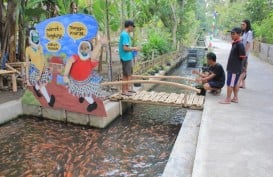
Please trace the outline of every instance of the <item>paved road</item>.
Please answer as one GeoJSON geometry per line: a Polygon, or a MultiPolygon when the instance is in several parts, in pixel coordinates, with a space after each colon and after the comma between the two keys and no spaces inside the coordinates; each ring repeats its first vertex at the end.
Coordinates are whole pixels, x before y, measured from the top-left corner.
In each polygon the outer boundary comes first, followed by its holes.
{"type": "MultiPolygon", "coordinates": [[[[239,93],[239,104],[233,103],[229,105],[222,105],[217,102],[226,96],[226,87],[220,96],[207,95],[199,136],[196,155],[192,177],[273,177],[273,100],[273,66],[262,61],[258,58],[254,56],[250,56],[249,61],[249,68],[246,89],[241,89],[239,93]]],[[[231,44],[215,39],[212,43],[219,62],[225,67],[231,46],[231,44]]]]}

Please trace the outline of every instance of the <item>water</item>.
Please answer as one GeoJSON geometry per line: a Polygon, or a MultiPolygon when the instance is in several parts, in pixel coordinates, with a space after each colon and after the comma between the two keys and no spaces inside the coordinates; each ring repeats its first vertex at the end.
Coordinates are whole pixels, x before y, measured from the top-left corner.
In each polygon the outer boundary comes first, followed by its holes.
{"type": "MultiPolygon", "coordinates": [[[[0,127],[0,176],[16,177],[21,176],[65,176],[70,177],[74,176],[107,177],[118,176],[127,177],[131,176],[138,177],[156,177],[161,175],[168,160],[171,150],[184,119],[187,110],[172,107],[145,105],[134,105],[133,110],[129,110],[123,117],[119,118],[105,129],[98,129],[68,124],[31,117],[22,117],[16,120],[10,122],[0,127]]],[[[155,91],[181,92],[175,88],[164,86],[155,87],[155,91]]],[[[184,75],[190,72],[183,65],[175,71],[172,75],[184,75]]]]}

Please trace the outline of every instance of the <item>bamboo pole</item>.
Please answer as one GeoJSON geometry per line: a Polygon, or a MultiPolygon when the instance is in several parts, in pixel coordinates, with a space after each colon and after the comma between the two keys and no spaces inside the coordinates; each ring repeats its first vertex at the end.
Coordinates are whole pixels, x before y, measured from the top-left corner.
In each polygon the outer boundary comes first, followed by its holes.
{"type": "Polygon", "coordinates": [[[190,81],[195,82],[195,79],[186,77],[176,76],[151,76],[137,75],[132,75],[133,78],[153,78],[168,79],[178,79],[190,81]]]}
{"type": "Polygon", "coordinates": [[[17,73],[17,74],[21,74],[21,72],[20,72],[8,64],[6,62],[5,66],[11,70],[17,73]]]}
{"type": "Polygon", "coordinates": [[[182,84],[171,82],[164,81],[150,80],[132,80],[128,81],[121,81],[105,82],[101,83],[102,86],[117,85],[127,84],[136,83],[141,83],[154,84],[158,84],[174,86],[179,88],[184,89],[185,89],[194,91],[198,93],[202,92],[198,89],[197,88],[182,84]]]}

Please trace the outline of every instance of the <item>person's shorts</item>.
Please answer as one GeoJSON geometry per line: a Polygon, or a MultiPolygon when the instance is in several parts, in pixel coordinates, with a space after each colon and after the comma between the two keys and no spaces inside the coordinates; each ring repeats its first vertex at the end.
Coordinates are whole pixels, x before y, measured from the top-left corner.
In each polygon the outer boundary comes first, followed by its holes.
{"type": "Polygon", "coordinates": [[[132,64],[132,60],[128,61],[122,61],[121,59],[122,64],[123,76],[127,77],[132,75],[133,71],[132,64]]]}
{"type": "Polygon", "coordinates": [[[212,88],[220,89],[223,88],[224,84],[220,82],[210,81],[208,81],[209,86],[212,88]]]}
{"type": "Polygon", "coordinates": [[[227,72],[227,86],[231,87],[235,87],[238,83],[239,77],[240,77],[240,73],[235,73],[227,72]]]}

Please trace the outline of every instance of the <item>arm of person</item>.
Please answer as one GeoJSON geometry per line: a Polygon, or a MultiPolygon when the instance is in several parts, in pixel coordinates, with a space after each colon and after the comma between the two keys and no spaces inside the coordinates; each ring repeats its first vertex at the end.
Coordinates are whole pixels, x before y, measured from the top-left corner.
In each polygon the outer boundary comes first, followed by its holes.
{"type": "Polygon", "coordinates": [[[246,51],[244,45],[241,43],[239,46],[239,56],[241,60],[245,59],[246,57],[246,51]]]}
{"type": "Polygon", "coordinates": [[[204,77],[201,78],[202,83],[203,82],[207,82],[215,77],[217,75],[214,73],[209,74],[208,76],[204,77]]]}
{"type": "Polygon", "coordinates": [[[248,53],[250,51],[252,42],[253,42],[253,35],[252,31],[248,31],[246,42],[247,42],[245,48],[245,52],[248,53]]]}
{"type": "Polygon", "coordinates": [[[124,52],[125,51],[139,51],[139,48],[137,47],[130,47],[127,45],[123,45],[124,52]]]}
{"type": "Polygon", "coordinates": [[[68,76],[70,72],[70,70],[72,66],[72,65],[75,61],[73,57],[73,55],[67,62],[65,66],[64,75],[64,82],[67,83],[69,82],[68,76]]]}
{"type": "Polygon", "coordinates": [[[248,42],[246,43],[245,52],[248,53],[248,51],[249,51],[251,46],[250,42],[248,42]]]}
{"type": "Polygon", "coordinates": [[[100,52],[102,48],[102,43],[98,42],[98,44],[96,45],[91,53],[91,59],[95,59],[99,58],[100,52]]]}
{"type": "Polygon", "coordinates": [[[192,73],[197,75],[202,78],[206,77],[210,74],[206,72],[207,73],[202,73],[196,70],[193,70],[192,73]]]}

